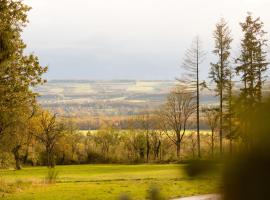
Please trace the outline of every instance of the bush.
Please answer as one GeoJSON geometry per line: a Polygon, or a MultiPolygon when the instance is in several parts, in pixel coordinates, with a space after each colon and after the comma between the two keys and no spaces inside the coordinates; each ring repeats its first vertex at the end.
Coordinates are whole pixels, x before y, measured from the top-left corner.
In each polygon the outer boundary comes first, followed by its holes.
{"type": "Polygon", "coordinates": [[[8,168],[12,166],[14,166],[14,159],[12,154],[5,152],[0,152],[0,168],[3,169],[8,168]]]}
{"type": "Polygon", "coordinates": [[[55,183],[58,177],[58,173],[59,175],[58,171],[57,171],[53,168],[49,168],[48,171],[46,178],[45,176],[45,181],[47,184],[51,184],[55,183]]]}

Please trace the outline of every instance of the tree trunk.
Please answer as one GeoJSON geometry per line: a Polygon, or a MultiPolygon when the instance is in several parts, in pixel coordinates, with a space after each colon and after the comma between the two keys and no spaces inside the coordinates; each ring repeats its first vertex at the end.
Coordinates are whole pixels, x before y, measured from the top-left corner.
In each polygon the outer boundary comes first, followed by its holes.
{"type": "Polygon", "coordinates": [[[223,153],[223,126],[222,128],[223,124],[223,108],[222,110],[223,104],[221,99],[220,104],[220,127],[219,132],[220,138],[219,136],[220,140],[220,155],[224,154],[223,153]]]}
{"type": "Polygon", "coordinates": [[[230,149],[229,152],[230,150],[230,155],[232,155],[233,148],[232,143],[232,138],[230,138],[230,144],[229,145],[230,149]]]}
{"type": "Polygon", "coordinates": [[[21,147],[20,145],[16,145],[18,146],[14,147],[12,151],[14,156],[15,162],[15,168],[16,170],[20,170],[21,168],[20,162],[20,158],[19,151],[21,147]]]}
{"type": "Polygon", "coordinates": [[[50,168],[51,166],[50,159],[50,155],[49,150],[46,151],[47,163],[47,167],[50,168]]]}
{"type": "Polygon", "coordinates": [[[197,39],[197,53],[196,51],[197,58],[196,69],[197,69],[196,73],[197,77],[196,76],[197,80],[196,90],[197,96],[196,94],[197,104],[197,138],[198,154],[198,158],[201,158],[201,154],[200,139],[200,122],[199,117],[200,119],[199,113],[200,115],[199,110],[200,99],[199,96],[199,46],[198,42],[199,42],[197,39]]]}
{"type": "Polygon", "coordinates": [[[47,167],[49,168],[53,168],[54,166],[53,157],[52,150],[48,147],[46,147],[46,151],[47,161],[47,167]]]}
{"type": "Polygon", "coordinates": [[[147,142],[146,140],[147,144],[146,146],[147,150],[146,148],[146,153],[147,161],[146,161],[148,164],[149,160],[150,148],[149,135],[147,132],[146,138],[147,142]]]}
{"type": "Polygon", "coordinates": [[[177,155],[177,159],[180,160],[180,141],[177,141],[176,146],[176,150],[177,152],[176,151],[177,155]]]}
{"type": "Polygon", "coordinates": [[[214,130],[212,130],[211,135],[211,153],[213,159],[214,156],[214,130]]]}
{"type": "Polygon", "coordinates": [[[161,142],[159,139],[158,144],[155,150],[155,159],[157,160],[159,157],[160,148],[161,144],[161,142]]]}
{"type": "Polygon", "coordinates": [[[24,156],[23,157],[23,164],[26,164],[28,159],[28,153],[29,155],[28,148],[24,156]]]}
{"type": "Polygon", "coordinates": [[[220,123],[219,128],[220,144],[220,155],[224,154],[223,153],[223,140],[222,142],[223,138],[223,60],[221,56],[221,73],[220,71],[221,77],[220,92],[220,123]]]}

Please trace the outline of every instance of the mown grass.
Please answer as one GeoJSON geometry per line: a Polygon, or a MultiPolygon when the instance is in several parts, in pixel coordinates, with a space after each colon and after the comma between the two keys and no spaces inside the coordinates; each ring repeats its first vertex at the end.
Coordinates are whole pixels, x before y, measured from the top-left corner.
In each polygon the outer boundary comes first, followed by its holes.
{"type": "Polygon", "coordinates": [[[25,168],[19,171],[9,170],[2,170],[1,173],[2,180],[5,180],[5,184],[14,189],[7,192],[0,191],[1,199],[12,200],[29,200],[27,199],[37,200],[41,199],[46,200],[52,200],[56,199],[67,200],[71,200],[75,199],[80,200],[105,200],[118,199],[121,194],[128,194],[134,199],[145,199],[149,187],[154,186],[160,188],[162,195],[168,198],[210,193],[216,192],[218,188],[218,176],[214,174],[210,174],[193,179],[188,177],[184,171],[184,165],[166,165],[87,165],[65,166],[57,166],[56,169],[59,173],[55,184],[46,184],[45,178],[49,170],[45,167],[37,167],[25,168]],[[18,182],[20,183],[18,187],[18,182]]]}

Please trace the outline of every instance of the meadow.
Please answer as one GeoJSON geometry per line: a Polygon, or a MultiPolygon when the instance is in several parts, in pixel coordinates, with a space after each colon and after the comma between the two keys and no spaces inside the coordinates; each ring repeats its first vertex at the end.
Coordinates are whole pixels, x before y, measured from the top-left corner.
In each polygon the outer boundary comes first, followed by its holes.
{"type": "Polygon", "coordinates": [[[28,167],[21,170],[1,170],[1,183],[0,193],[3,200],[40,200],[52,200],[56,199],[67,200],[71,200],[75,199],[80,200],[101,200],[118,199],[122,195],[128,195],[137,200],[146,199],[150,188],[159,188],[162,195],[168,199],[176,197],[190,196],[198,194],[203,194],[214,193],[218,191],[218,177],[214,173],[194,178],[188,177],[185,172],[185,164],[180,164],[152,165],[148,164],[140,165],[81,165],[57,166],[55,169],[58,173],[55,183],[51,184],[46,183],[45,179],[49,170],[45,167],[28,167]]]}

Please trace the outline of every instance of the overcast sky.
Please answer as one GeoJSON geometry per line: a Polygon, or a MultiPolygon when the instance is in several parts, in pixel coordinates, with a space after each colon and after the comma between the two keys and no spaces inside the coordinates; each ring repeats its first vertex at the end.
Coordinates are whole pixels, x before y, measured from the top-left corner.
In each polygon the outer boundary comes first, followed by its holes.
{"type": "Polygon", "coordinates": [[[189,46],[195,35],[200,35],[204,45],[204,49],[208,52],[207,57],[202,67],[202,78],[207,77],[209,63],[212,58],[211,52],[213,47],[212,33],[216,22],[222,17],[226,19],[231,27],[234,40],[233,56],[237,57],[241,34],[239,22],[244,20],[247,11],[251,11],[255,17],[260,16],[265,25],[265,30],[270,32],[270,0],[75,0],[24,0],[32,9],[29,16],[30,22],[24,32],[23,37],[28,46],[26,51],[33,52],[40,57],[42,65],[49,65],[49,72],[45,75],[49,79],[170,79],[181,76],[181,65],[184,52],[189,46]]]}

